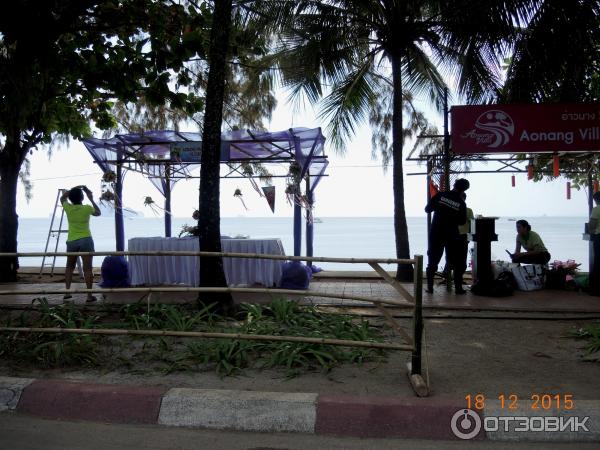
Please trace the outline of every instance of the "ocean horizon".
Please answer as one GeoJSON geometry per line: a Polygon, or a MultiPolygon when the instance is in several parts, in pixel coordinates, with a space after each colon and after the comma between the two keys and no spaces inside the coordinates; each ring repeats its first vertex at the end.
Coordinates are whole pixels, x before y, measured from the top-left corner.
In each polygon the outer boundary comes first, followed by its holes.
{"type": "MultiPolygon", "coordinates": [[[[392,217],[335,217],[319,216],[314,225],[314,255],[332,257],[394,258],[396,253],[392,217]]],[[[525,218],[540,235],[552,256],[551,261],[572,259],[581,264],[580,270],[588,271],[588,242],[581,239],[587,217],[541,217],[500,217],[496,222],[496,232],[500,239],[492,244],[492,259],[507,260],[505,249],[513,251],[515,246],[515,219],[525,218]]],[[[293,226],[291,217],[221,217],[221,231],[223,235],[232,236],[243,235],[258,239],[265,238],[280,238],[287,255],[293,254],[293,226]]],[[[50,218],[20,218],[19,223],[19,252],[40,252],[44,250],[50,225],[50,218]]],[[[152,237],[164,235],[163,217],[134,217],[125,219],[126,240],[135,237],[152,237]]],[[[101,216],[91,218],[91,228],[97,252],[115,250],[114,217],[101,216]]],[[[426,217],[407,217],[410,245],[410,255],[426,255],[426,217]]],[[[321,263],[320,267],[327,270],[372,270],[365,264],[321,263]]],[[[194,223],[191,218],[174,217],[172,223],[172,234],[177,237],[183,225],[194,223]]],[[[20,266],[40,266],[43,258],[21,258],[20,266]]],[[[62,234],[58,247],[58,251],[64,251],[66,234],[62,234]]],[[[64,266],[65,258],[57,258],[57,266],[64,266]]],[[[305,231],[303,222],[303,242],[302,251],[305,255],[305,231]]],[[[52,239],[48,251],[54,250],[52,239]]],[[[97,259],[93,265],[98,266],[102,263],[97,259]]]]}

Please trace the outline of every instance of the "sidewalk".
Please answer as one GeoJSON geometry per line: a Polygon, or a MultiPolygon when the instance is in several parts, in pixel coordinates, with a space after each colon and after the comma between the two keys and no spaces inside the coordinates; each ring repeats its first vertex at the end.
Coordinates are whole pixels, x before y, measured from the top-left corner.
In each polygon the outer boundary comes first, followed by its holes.
{"type": "MultiPolygon", "coordinates": [[[[464,405],[446,398],[409,398],[382,396],[321,395],[314,393],[293,393],[174,388],[168,389],[161,386],[113,385],[68,382],[64,381],[0,377],[0,411],[54,419],[127,424],[153,424],[165,426],[267,432],[293,432],[350,437],[455,440],[467,436],[471,439],[512,441],[516,439],[538,441],[600,442],[600,401],[580,401],[577,410],[555,412],[563,418],[586,417],[584,430],[558,432],[546,431],[520,432],[514,425],[507,431],[483,431],[499,415],[507,416],[515,414],[498,410],[498,404],[494,403],[479,412],[469,412],[470,434],[456,434],[452,429],[465,412],[464,405]]],[[[534,423],[532,417],[547,416],[552,412],[537,413],[526,411],[519,414],[521,422],[534,423]]]]}

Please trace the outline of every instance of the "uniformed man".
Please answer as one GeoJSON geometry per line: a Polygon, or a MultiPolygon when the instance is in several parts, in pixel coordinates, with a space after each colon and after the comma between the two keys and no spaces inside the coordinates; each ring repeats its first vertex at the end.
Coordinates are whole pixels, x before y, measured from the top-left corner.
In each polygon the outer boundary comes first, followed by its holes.
{"type": "Polygon", "coordinates": [[[593,263],[591,268],[590,266],[589,283],[589,294],[596,296],[600,296],[600,192],[596,192],[593,196],[596,205],[593,209],[589,220],[588,229],[593,246],[593,263]]]}
{"type": "Polygon", "coordinates": [[[433,213],[432,223],[429,236],[428,265],[426,270],[427,280],[427,292],[433,293],[434,277],[444,251],[446,251],[447,259],[454,272],[455,293],[464,295],[465,291],[462,286],[462,277],[464,272],[461,268],[463,264],[459,260],[459,226],[465,224],[467,220],[466,206],[463,195],[470,185],[469,181],[465,179],[457,179],[452,190],[438,193],[430,200],[425,209],[426,213],[433,213]]]}

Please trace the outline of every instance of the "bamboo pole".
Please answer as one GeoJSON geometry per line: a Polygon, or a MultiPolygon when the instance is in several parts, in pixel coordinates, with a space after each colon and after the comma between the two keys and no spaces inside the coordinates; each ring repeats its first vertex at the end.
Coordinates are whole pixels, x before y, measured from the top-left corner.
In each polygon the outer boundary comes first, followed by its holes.
{"type": "Polygon", "coordinates": [[[380,303],[374,302],[375,307],[379,310],[386,319],[389,324],[393,330],[401,336],[408,345],[414,346],[413,340],[410,336],[397,322],[391,313],[380,303]]]}
{"type": "Polygon", "coordinates": [[[368,264],[387,282],[403,297],[409,302],[414,304],[414,299],[412,295],[401,285],[399,281],[390,276],[378,263],[372,262],[368,264]]]}
{"type": "Polygon", "coordinates": [[[358,263],[367,264],[371,263],[392,264],[415,264],[415,259],[388,259],[366,258],[319,257],[295,256],[248,253],[213,252],[191,251],[100,251],[98,252],[50,252],[52,253],[36,252],[0,253],[0,257],[27,257],[54,256],[60,257],[71,256],[191,256],[214,257],[244,258],[257,259],[266,259],[290,261],[334,262],[341,263],[358,263]]]}
{"type": "Polygon", "coordinates": [[[273,294],[303,296],[330,298],[336,298],[355,301],[369,302],[373,303],[375,302],[393,305],[399,308],[408,309],[415,308],[412,304],[393,299],[377,298],[372,298],[360,296],[323,292],[304,290],[295,290],[272,288],[243,288],[221,287],[167,287],[160,286],[158,287],[110,288],[74,289],[30,289],[8,290],[0,290],[0,296],[5,295],[38,295],[98,293],[98,294],[115,293],[141,293],[164,292],[193,292],[216,293],[242,293],[273,294]]]}
{"type": "Polygon", "coordinates": [[[305,343],[354,347],[412,351],[413,347],[409,345],[389,343],[362,341],[354,341],[338,339],[291,336],[259,335],[236,333],[208,332],[173,331],[161,330],[133,330],[111,329],[89,329],[67,328],[47,328],[25,327],[0,327],[0,332],[37,333],[72,334],[107,335],[165,336],[228,339],[265,341],[298,342],[305,343]]]}
{"type": "Polygon", "coordinates": [[[425,397],[429,395],[429,386],[422,377],[422,347],[423,327],[422,302],[423,278],[423,257],[418,254],[414,268],[414,294],[415,304],[413,322],[413,328],[414,334],[413,338],[414,348],[411,358],[411,361],[407,363],[408,375],[411,385],[418,397],[425,397]]]}

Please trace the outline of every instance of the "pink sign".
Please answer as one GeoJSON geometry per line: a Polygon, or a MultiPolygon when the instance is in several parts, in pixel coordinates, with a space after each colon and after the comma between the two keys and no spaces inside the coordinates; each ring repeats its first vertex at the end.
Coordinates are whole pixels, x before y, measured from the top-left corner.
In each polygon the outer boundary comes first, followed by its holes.
{"type": "Polygon", "coordinates": [[[571,152],[581,152],[600,151],[600,103],[582,103],[580,104],[542,104],[454,106],[451,110],[451,134],[452,152],[457,154],[571,152]]]}

